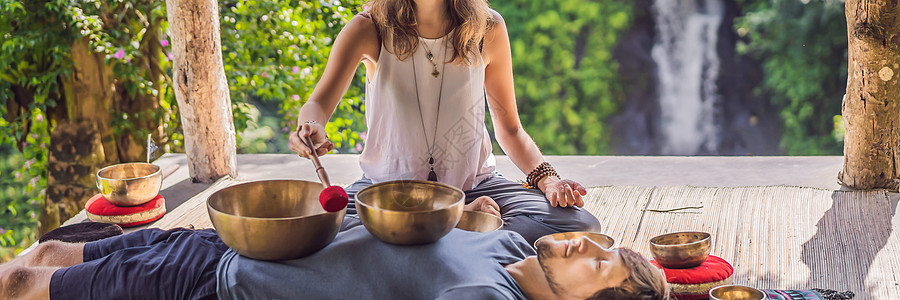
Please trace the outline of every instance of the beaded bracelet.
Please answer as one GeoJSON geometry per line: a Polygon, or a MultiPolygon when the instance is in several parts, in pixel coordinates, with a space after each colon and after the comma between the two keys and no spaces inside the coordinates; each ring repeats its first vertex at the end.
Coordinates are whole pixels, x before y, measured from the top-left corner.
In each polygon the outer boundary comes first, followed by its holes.
{"type": "Polygon", "coordinates": [[[526,180],[523,184],[524,187],[534,189],[538,188],[538,182],[544,178],[551,176],[559,178],[557,173],[550,164],[546,162],[543,162],[540,164],[527,175],[526,180]]]}

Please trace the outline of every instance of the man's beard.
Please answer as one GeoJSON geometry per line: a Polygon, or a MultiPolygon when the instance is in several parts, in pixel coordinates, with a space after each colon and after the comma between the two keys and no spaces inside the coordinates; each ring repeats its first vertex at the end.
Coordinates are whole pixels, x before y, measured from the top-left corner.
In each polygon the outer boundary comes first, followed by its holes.
{"type": "Polygon", "coordinates": [[[537,244],[537,254],[538,262],[543,272],[552,292],[557,295],[559,295],[562,288],[554,279],[552,273],[549,269],[545,263],[545,259],[552,258],[556,256],[551,250],[550,243],[545,243],[537,244]]]}

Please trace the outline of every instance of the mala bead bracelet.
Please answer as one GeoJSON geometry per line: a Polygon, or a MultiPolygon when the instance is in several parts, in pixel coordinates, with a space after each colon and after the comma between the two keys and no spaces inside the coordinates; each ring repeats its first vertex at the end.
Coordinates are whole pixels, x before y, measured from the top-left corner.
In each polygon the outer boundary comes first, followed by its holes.
{"type": "Polygon", "coordinates": [[[543,162],[534,169],[527,175],[526,180],[523,184],[524,188],[537,189],[538,187],[538,182],[546,177],[553,176],[553,177],[560,178],[558,174],[555,170],[548,162],[543,162]]]}

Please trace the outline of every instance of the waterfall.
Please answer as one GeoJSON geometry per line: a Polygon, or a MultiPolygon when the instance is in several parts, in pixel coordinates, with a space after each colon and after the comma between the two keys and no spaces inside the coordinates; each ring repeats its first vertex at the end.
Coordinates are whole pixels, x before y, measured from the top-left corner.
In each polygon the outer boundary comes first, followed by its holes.
{"type": "Polygon", "coordinates": [[[724,12],[723,0],[654,0],[654,8],[657,33],[657,40],[652,49],[651,55],[657,66],[659,84],[658,89],[661,114],[661,132],[663,137],[661,153],[667,155],[717,154],[719,140],[715,117],[717,97],[716,79],[718,78],[720,63],[716,48],[719,28],[724,12]]]}

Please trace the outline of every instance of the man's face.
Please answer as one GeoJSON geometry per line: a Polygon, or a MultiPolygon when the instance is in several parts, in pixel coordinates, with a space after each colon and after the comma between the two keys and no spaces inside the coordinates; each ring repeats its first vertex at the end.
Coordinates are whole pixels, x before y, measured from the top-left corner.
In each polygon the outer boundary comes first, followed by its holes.
{"type": "Polygon", "coordinates": [[[601,289],[619,286],[628,278],[629,272],[618,251],[605,249],[587,237],[582,237],[570,240],[558,241],[550,239],[543,240],[537,245],[538,261],[545,274],[553,292],[557,295],[572,298],[586,299],[601,289]]]}

